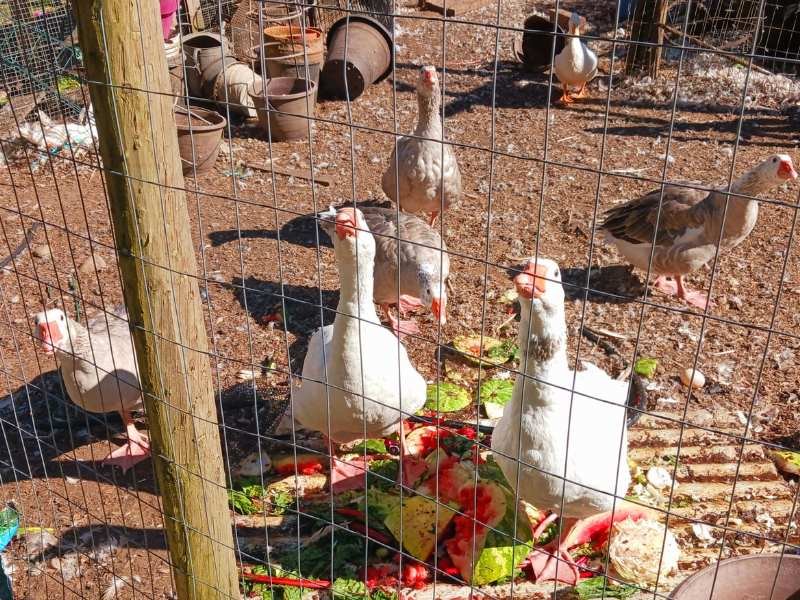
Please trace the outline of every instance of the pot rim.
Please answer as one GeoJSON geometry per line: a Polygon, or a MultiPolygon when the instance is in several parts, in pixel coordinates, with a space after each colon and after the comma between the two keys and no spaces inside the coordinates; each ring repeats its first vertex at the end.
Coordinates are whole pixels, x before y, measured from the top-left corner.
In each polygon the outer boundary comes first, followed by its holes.
{"type": "Polygon", "coordinates": [[[188,118],[191,124],[181,125],[176,122],[176,126],[178,130],[196,132],[208,132],[224,128],[227,122],[224,116],[218,112],[213,110],[199,107],[186,107],[175,105],[173,112],[176,114],[182,114],[188,118]],[[209,120],[220,118],[220,122],[207,124],[200,123],[196,125],[192,122],[191,116],[197,117],[199,112],[200,117],[209,120]]]}
{"type": "MultiPolygon", "coordinates": [[[[307,52],[300,51],[300,52],[274,57],[265,56],[264,61],[277,61],[303,57],[304,55],[310,58],[317,55],[324,56],[324,51],[311,52],[305,51],[307,52]]],[[[278,42],[266,42],[264,43],[255,45],[250,48],[245,56],[250,60],[260,60],[260,53],[256,50],[272,44],[278,44],[278,42]]],[[[316,62],[310,63],[311,64],[318,64],[316,62]]]]}
{"type": "MultiPolygon", "coordinates": [[[[395,46],[391,34],[382,23],[371,17],[364,15],[354,14],[350,14],[341,18],[332,24],[329,29],[326,38],[326,47],[330,47],[331,42],[336,31],[342,27],[348,22],[359,22],[368,24],[380,32],[387,44],[391,55],[395,54],[395,46]]],[[[372,83],[376,84],[382,81],[392,73],[393,67],[393,60],[390,59],[388,68],[372,83]]]]}
{"type": "Polygon", "coordinates": [[[309,42],[322,38],[322,30],[318,28],[309,26],[305,27],[294,27],[290,25],[270,25],[272,26],[265,27],[262,33],[266,36],[268,30],[280,28],[287,29],[290,31],[282,40],[274,40],[279,43],[286,40],[301,41],[305,42],[307,35],[311,38],[309,42]],[[296,33],[292,32],[293,29],[299,30],[296,33]]]}
{"type": "Polygon", "coordinates": [[[267,79],[261,83],[261,88],[257,90],[257,84],[253,83],[248,86],[248,93],[251,97],[268,99],[271,98],[279,98],[289,100],[299,99],[311,95],[316,91],[317,85],[313,80],[308,80],[303,77],[278,77],[267,79]],[[264,94],[264,86],[269,87],[269,81],[290,80],[297,81],[301,80],[306,82],[306,90],[304,91],[287,94],[264,94]]]}
{"type": "Polygon", "coordinates": [[[678,598],[675,594],[683,591],[693,583],[700,579],[713,569],[721,569],[723,565],[750,560],[761,560],[778,559],[776,564],[782,564],[785,562],[796,562],[800,566],[800,555],[769,553],[763,554],[754,554],[731,557],[712,564],[697,572],[685,579],[674,588],[668,597],[671,600],[678,598]]]}

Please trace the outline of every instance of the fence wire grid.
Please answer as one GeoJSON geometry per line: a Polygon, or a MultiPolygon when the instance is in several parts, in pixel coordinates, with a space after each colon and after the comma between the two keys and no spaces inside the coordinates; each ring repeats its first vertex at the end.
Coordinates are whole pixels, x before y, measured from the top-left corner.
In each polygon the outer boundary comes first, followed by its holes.
{"type": "MultiPolygon", "coordinates": [[[[196,520],[230,520],[241,598],[742,598],[790,598],[800,590],[800,535],[797,518],[800,459],[800,252],[796,235],[800,184],[786,174],[800,161],[800,4],[787,0],[725,2],[462,0],[423,3],[234,1],[162,3],[137,2],[136,32],[163,25],[163,56],[153,56],[152,69],[169,68],[172,89],[142,89],[154,108],[167,95],[174,106],[189,223],[164,222],[164,230],[191,230],[204,323],[180,323],[177,340],[120,312],[124,296],[108,179],[98,148],[118,113],[99,116],[88,91],[109,84],[88,79],[70,5],[46,0],[0,2],[2,54],[0,249],[0,480],[7,537],[1,565],[16,598],[177,598],[175,572],[155,463],[175,455],[175,448],[150,447],[153,456],[124,471],[102,459],[148,429],[148,417],[135,401],[106,413],[139,382],[130,329],[208,358],[217,416],[192,420],[218,427],[222,444],[212,461],[225,467],[224,487],[202,468],[185,474],[227,494],[229,514],[204,513],[196,520]],[[602,231],[606,213],[655,189],[651,210],[626,220],[623,235],[667,242],[705,235],[704,256],[686,276],[687,298],[677,298],[678,285],[661,252],[644,243],[635,268],[602,231]],[[579,36],[598,60],[584,96],[564,104],[556,57],[573,43],[568,21],[573,12],[586,19],[579,36]],[[432,173],[428,208],[414,221],[386,196],[414,193],[384,172],[409,173],[412,165],[432,173]],[[355,233],[319,214],[346,205],[377,217],[355,233]],[[445,205],[439,167],[453,153],[462,189],[445,205]],[[767,186],[739,188],[741,176],[776,154],[776,162],[767,186]],[[632,49],[659,47],[658,68],[626,68],[632,49]],[[718,190],[716,203],[688,219],[675,203],[691,203],[718,190]],[[434,100],[416,100],[426,64],[435,68],[434,100]],[[634,16],[660,12],[664,20],[636,39],[634,16]],[[429,151],[405,163],[401,138],[409,136],[429,151]],[[336,323],[360,326],[330,330],[331,346],[312,341],[318,328],[336,323]],[[374,321],[415,320],[402,337],[374,321]],[[34,317],[57,308],[73,323],[57,335],[55,317],[34,317]],[[749,219],[756,224],[732,244],[726,233],[749,219]],[[208,348],[183,341],[204,326],[208,348]],[[288,24],[296,36],[280,39],[263,37],[288,24]],[[206,30],[193,32],[190,15],[200,10],[206,30]],[[418,128],[418,111],[432,110],[431,126],[418,128]],[[367,408],[382,419],[380,427],[359,416],[367,408]],[[371,239],[384,263],[371,265],[371,239]],[[355,419],[349,436],[333,426],[355,419]]],[[[153,129],[151,114],[142,119],[142,141],[175,134],[153,129]]],[[[131,171],[127,183],[173,190],[173,181],[138,181],[131,171]]],[[[146,390],[151,406],[175,407],[156,390],[146,390]]],[[[167,263],[152,265],[177,276],[187,276],[167,263]]],[[[172,381],[189,375],[161,371],[160,380],[172,381]]],[[[128,250],[141,262],[142,238],[128,250]]],[[[200,575],[221,583],[224,572],[200,575]]]]}

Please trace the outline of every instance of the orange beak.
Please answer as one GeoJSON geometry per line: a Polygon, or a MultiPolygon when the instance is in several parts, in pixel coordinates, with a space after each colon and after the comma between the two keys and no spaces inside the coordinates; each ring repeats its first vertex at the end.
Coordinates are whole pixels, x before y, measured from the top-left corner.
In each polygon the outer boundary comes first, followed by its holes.
{"type": "Polygon", "coordinates": [[[424,80],[429,84],[434,82],[436,75],[436,74],[435,70],[431,69],[432,70],[425,70],[424,73],[424,80]]]}
{"type": "Polygon", "coordinates": [[[515,286],[519,295],[529,299],[541,297],[545,292],[547,272],[545,267],[537,265],[535,264],[528,264],[523,272],[517,275],[514,279],[515,286]]]}
{"type": "Polygon", "coordinates": [[[60,330],[56,323],[45,322],[38,324],[40,345],[42,350],[45,354],[54,354],[54,345],[58,343],[62,338],[60,330]]]}
{"type": "Polygon", "coordinates": [[[792,180],[798,177],[798,173],[794,168],[792,162],[789,160],[783,160],[780,164],[778,170],[778,176],[782,179],[788,180],[792,180]]]}
{"type": "Polygon", "coordinates": [[[340,240],[356,235],[356,217],[354,209],[350,207],[346,207],[339,210],[336,215],[335,224],[335,230],[340,240]]]}
{"type": "Polygon", "coordinates": [[[437,298],[433,298],[431,304],[431,311],[437,320],[441,325],[446,325],[446,297],[442,297],[441,299],[437,298]]]}

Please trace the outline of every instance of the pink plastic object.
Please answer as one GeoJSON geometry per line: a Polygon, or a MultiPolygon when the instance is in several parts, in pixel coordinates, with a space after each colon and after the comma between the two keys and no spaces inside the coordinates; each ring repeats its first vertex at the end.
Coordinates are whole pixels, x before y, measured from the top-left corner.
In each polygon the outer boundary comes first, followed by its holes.
{"type": "Polygon", "coordinates": [[[159,0],[162,29],[163,37],[165,41],[169,39],[169,35],[172,30],[175,18],[175,15],[179,6],[180,0],[159,0]]]}

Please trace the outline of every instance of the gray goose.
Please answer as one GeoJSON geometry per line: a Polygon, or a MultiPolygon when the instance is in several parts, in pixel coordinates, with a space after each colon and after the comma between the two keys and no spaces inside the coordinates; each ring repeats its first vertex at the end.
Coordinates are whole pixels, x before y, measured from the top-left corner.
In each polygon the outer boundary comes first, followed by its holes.
{"type": "MultiPolygon", "coordinates": [[[[376,250],[374,273],[374,301],[383,308],[394,332],[399,335],[415,333],[419,331],[414,321],[400,319],[393,316],[390,307],[397,304],[401,316],[406,312],[421,307],[429,309],[440,324],[445,325],[447,297],[446,285],[449,274],[449,257],[445,244],[437,231],[418,217],[389,207],[358,205],[359,209],[375,238],[376,250]],[[397,239],[401,240],[398,261],[397,239]]],[[[319,215],[321,226],[331,236],[335,211],[331,209],[319,215]]]]}
{"type": "Polygon", "coordinates": [[[720,250],[728,250],[742,242],[753,231],[758,215],[758,202],[754,197],[798,176],[790,157],[784,154],[774,154],[732,182],[730,196],[721,187],[711,192],[682,186],[665,185],[660,210],[661,190],[657,189],[608,211],[599,229],[604,232],[606,242],[614,245],[627,261],[639,269],[647,270],[654,238],[655,242],[651,271],[658,276],[654,283],[656,289],[668,295],[674,295],[703,310],[708,302],[707,293],[688,289],[683,280],[683,276],[700,268],[713,258],[722,231],[720,250]]]}
{"type": "Polygon", "coordinates": [[[142,409],[143,403],[138,374],[136,356],[128,326],[128,318],[124,307],[116,307],[112,313],[99,315],[88,321],[87,327],[67,317],[61,309],[51,309],[34,315],[35,335],[44,354],[54,355],[61,369],[64,386],[71,401],[89,412],[102,413],[113,411],[119,412],[126,428],[128,442],[110,453],[102,463],[120,466],[124,472],[150,455],[148,438],[137,430],[131,412],[142,409]]]}
{"type": "Polygon", "coordinates": [[[461,175],[454,151],[450,145],[442,143],[443,132],[440,112],[441,106],[441,93],[436,69],[432,66],[423,66],[420,71],[417,84],[418,120],[413,137],[404,137],[399,140],[389,159],[389,165],[382,178],[382,188],[388,197],[398,204],[402,210],[413,213],[424,212],[430,215],[429,223],[433,224],[440,212],[459,200],[462,194],[461,175]]]}

